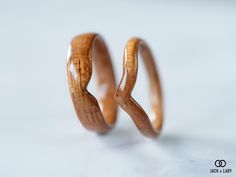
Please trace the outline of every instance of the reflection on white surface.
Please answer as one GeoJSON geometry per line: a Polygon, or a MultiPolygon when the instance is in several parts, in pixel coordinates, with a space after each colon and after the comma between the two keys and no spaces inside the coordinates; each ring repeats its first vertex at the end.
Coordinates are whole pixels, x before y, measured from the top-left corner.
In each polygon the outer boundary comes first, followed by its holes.
{"type": "MultiPolygon", "coordinates": [[[[236,77],[236,51],[236,1],[229,1],[128,1],[101,1],[97,2],[63,1],[39,1],[35,2],[27,1],[6,1],[1,3],[0,8],[1,31],[0,36],[1,57],[0,62],[0,81],[1,85],[0,100],[0,177],[101,177],[119,177],[123,176],[134,177],[166,177],[235,176],[236,164],[236,134],[235,130],[236,120],[236,77]],[[66,77],[66,55],[68,43],[74,35],[92,30],[102,34],[110,47],[117,81],[121,78],[124,45],[131,36],[139,36],[147,41],[158,60],[158,65],[163,83],[165,103],[165,122],[163,131],[161,136],[155,140],[148,140],[140,134],[129,117],[124,111],[120,110],[117,124],[114,130],[107,135],[99,136],[84,129],[79,122],[74,110],[69,93],[66,77]],[[234,171],[230,174],[210,174],[209,170],[214,167],[214,162],[217,158],[227,160],[227,167],[234,171]]],[[[134,98],[145,107],[146,103],[139,100],[145,100],[146,87],[144,73],[139,69],[138,78],[141,84],[135,86],[134,98]]]]}
{"type": "Polygon", "coordinates": [[[106,83],[102,83],[104,84],[99,85],[99,88],[98,86],[96,91],[98,96],[98,98],[97,96],[99,106],[101,111],[103,112],[104,108],[104,104],[103,106],[102,100],[105,99],[106,95],[108,92],[109,85],[106,83]]]}
{"type": "Polygon", "coordinates": [[[105,98],[108,91],[109,85],[107,83],[103,83],[102,85],[101,83],[97,89],[98,94],[98,98],[103,99],[105,98]]]}
{"type": "Polygon", "coordinates": [[[149,111],[148,113],[147,111],[148,116],[152,122],[153,121],[155,120],[157,116],[156,116],[155,112],[149,111]]]}

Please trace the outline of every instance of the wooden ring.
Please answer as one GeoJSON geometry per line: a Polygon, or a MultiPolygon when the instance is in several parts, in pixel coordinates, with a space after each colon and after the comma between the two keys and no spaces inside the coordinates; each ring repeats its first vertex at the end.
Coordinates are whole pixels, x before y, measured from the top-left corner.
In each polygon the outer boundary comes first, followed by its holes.
{"type": "Polygon", "coordinates": [[[84,127],[90,130],[95,131],[99,133],[105,133],[109,131],[114,125],[116,121],[117,109],[117,105],[114,99],[115,87],[115,79],[111,61],[109,53],[107,48],[101,36],[91,33],[87,33],[74,37],[71,42],[68,53],[67,69],[67,73],[71,97],[74,105],[75,110],[79,119],[84,127]],[[87,90],[87,86],[91,78],[92,74],[92,59],[94,64],[97,78],[97,87],[99,95],[100,95],[97,102],[96,98],[87,90]]]}
{"type": "Polygon", "coordinates": [[[126,46],[124,54],[123,75],[116,91],[115,97],[118,103],[130,116],[139,130],[140,130],[142,134],[148,137],[155,137],[159,135],[162,127],[163,119],[163,102],[162,93],[159,76],[157,71],[155,65],[154,59],[150,50],[147,44],[142,40],[138,38],[133,38],[129,40],[126,46]],[[139,104],[132,98],[131,94],[135,84],[137,76],[138,70],[138,53],[139,51],[144,61],[144,64],[146,67],[149,79],[151,91],[151,100],[152,114],[156,117],[152,123],[148,116],[139,104]]]}

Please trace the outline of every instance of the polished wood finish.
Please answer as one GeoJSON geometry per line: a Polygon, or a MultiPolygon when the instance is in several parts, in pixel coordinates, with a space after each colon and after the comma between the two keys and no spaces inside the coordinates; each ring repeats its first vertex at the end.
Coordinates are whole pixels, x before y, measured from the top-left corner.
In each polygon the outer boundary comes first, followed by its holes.
{"type": "Polygon", "coordinates": [[[162,93],[159,76],[158,75],[155,64],[154,59],[149,48],[146,43],[142,40],[138,38],[133,38],[129,40],[126,46],[124,54],[123,75],[116,91],[115,97],[118,103],[130,116],[139,130],[147,137],[155,137],[160,134],[163,122],[163,102],[162,93]],[[136,81],[138,70],[138,51],[144,60],[144,64],[146,67],[149,78],[150,84],[151,103],[152,109],[152,114],[155,115],[155,119],[152,123],[148,116],[142,108],[134,99],[131,95],[136,81]]]}
{"type": "Polygon", "coordinates": [[[117,109],[116,103],[114,99],[115,85],[115,79],[111,61],[109,53],[107,48],[101,36],[91,33],[87,33],[89,34],[84,34],[74,37],[71,42],[68,53],[67,69],[67,73],[71,97],[73,102],[76,113],[83,126],[90,130],[95,131],[99,133],[105,133],[109,131],[114,125],[116,121],[117,109]],[[97,80],[97,90],[100,94],[98,100],[87,90],[87,86],[91,78],[92,74],[92,62],[94,63],[97,80]]]}

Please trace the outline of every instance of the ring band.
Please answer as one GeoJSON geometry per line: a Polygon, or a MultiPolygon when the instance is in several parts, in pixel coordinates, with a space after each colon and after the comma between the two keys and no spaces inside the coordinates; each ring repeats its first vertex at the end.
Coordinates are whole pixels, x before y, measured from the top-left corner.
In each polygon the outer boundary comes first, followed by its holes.
{"type": "Polygon", "coordinates": [[[116,91],[115,97],[118,103],[130,116],[139,130],[140,130],[142,134],[148,137],[155,137],[160,134],[163,122],[163,103],[162,92],[161,88],[160,81],[155,65],[154,59],[148,46],[144,41],[138,38],[133,38],[129,40],[126,46],[124,54],[123,75],[116,91]],[[153,122],[151,122],[148,116],[139,104],[132,98],[131,94],[135,84],[137,76],[138,68],[138,53],[139,51],[144,61],[144,64],[146,67],[149,79],[151,91],[151,99],[152,115],[155,115],[155,118],[153,122]]]}
{"type": "Polygon", "coordinates": [[[116,121],[117,109],[117,105],[114,99],[115,87],[115,79],[111,61],[109,53],[105,43],[100,35],[91,33],[87,33],[74,37],[71,42],[68,52],[67,71],[68,80],[70,93],[74,106],[75,110],[80,121],[84,127],[90,130],[95,131],[99,133],[105,133],[109,131],[114,125],[116,121]],[[97,101],[95,97],[87,90],[87,86],[91,78],[92,74],[92,62],[94,63],[97,80],[97,90],[101,93],[97,101]]]}

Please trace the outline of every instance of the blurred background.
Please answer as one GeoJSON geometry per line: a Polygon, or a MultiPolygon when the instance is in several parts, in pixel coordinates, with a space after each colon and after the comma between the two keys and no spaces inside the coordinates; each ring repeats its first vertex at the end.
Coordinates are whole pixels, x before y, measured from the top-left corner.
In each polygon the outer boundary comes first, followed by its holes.
{"type": "MultiPolygon", "coordinates": [[[[11,0],[7,1],[0,0],[0,81],[1,85],[0,104],[0,176],[15,177],[65,177],[93,177],[128,176],[132,177],[175,176],[212,176],[210,169],[215,169],[214,162],[218,159],[224,159],[227,163],[226,168],[232,169],[232,173],[226,176],[235,176],[236,144],[236,8],[236,2],[232,0],[204,1],[169,0],[165,1],[144,0],[96,1],[65,0],[39,1],[15,1],[11,0]],[[84,129],[77,119],[69,94],[66,73],[66,65],[67,49],[72,37],[85,32],[96,32],[101,34],[109,46],[117,82],[120,80],[122,74],[123,50],[128,39],[134,36],[138,36],[146,40],[150,46],[155,56],[162,82],[165,99],[165,125],[161,136],[154,140],[147,139],[140,134],[129,117],[123,110],[119,110],[118,121],[115,129],[105,136],[99,136],[84,129]]],[[[134,92],[134,96],[145,109],[149,109],[148,98],[149,91],[145,70],[140,61],[138,78],[134,92]]],[[[90,91],[96,95],[96,87],[90,86],[90,91]]]]}

